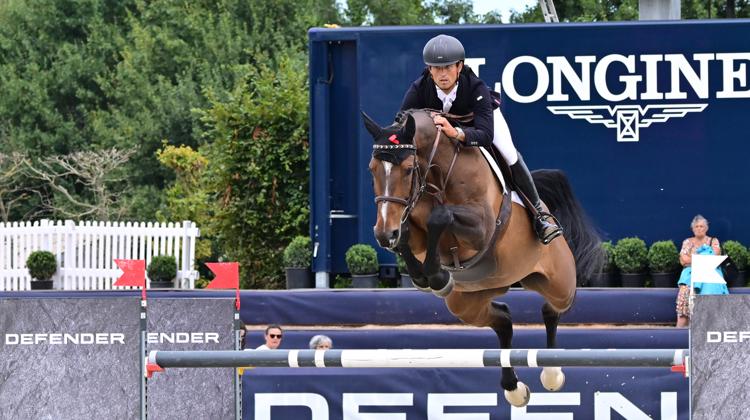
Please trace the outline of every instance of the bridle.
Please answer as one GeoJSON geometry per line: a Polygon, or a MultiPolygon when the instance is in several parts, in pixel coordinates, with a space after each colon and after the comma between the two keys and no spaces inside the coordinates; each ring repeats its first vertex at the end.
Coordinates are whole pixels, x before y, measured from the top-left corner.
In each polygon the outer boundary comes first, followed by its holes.
{"type": "Polygon", "coordinates": [[[445,194],[445,189],[460,151],[459,141],[455,141],[455,146],[453,158],[447,172],[443,178],[442,186],[440,187],[434,184],[427,182],[427,176],[434,166],[439,168],[439,165],[433,162],[437,149],[442,131],[441,127],[437,127],[437,133],[429,157],[424,174],[421,173],[418,159],[417,148],[415,144],[405,144],[373,145],[373,152],[388,150],[406,149],[413,150],[414,160],[414,171],[412,174],[412,184],[409,197],[406,199],[399,197],[382,195],[374,197],[376,205],[382,202],[393,202],[404,206],[400,219],[398,234],[395,241],[393,241],[391,246],[386,249],[395,253],[400,242],[402,231],[410,215],[425,192],[431,195],[440,204],[444,204],[445,194]],[[434,190],[429,192],[428,188],[434,190]]]}

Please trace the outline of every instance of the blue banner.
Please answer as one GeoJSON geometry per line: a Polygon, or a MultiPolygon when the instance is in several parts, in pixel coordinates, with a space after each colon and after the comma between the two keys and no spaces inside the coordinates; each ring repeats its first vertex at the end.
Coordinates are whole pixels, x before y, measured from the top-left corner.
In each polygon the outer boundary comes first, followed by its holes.
{"type": "Polygon", "coordinates": [[[566,382],[561,392],[544,391],[539,381],[540,368],[516,368],[519,379],[528,385],[532,393],[528,407],[518,408],[508,405],[499,384],[500,368],[471,369],[380,369],[306,368],[294,369],[258,368],[245,371],[243,378],[243,419],[266,420],[374,419],[385,420],[475,419],[500,420],[563,420],[584,419],[599,420],[622,419],[634,420],[649,419],[688,419],[688,380],[681,375],[662,368],[564,368],[566,382]]]}

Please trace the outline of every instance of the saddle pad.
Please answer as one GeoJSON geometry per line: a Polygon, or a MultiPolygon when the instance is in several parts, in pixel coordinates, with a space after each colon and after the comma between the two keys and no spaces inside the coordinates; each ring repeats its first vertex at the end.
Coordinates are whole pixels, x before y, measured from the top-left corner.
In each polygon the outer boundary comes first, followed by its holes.
{"type": "MultiPolygon", "coordinates": [[[[479,147],[479,149],[487,161],[496,177],[502,185],[503,191],[507,191],[508,188],[503,176],[495,160],[488,150],[483,147],[479,147]]],[[[512,201],[524,207],[526,206],[515,191],[511,191],[511,197],[512,201]]]]}

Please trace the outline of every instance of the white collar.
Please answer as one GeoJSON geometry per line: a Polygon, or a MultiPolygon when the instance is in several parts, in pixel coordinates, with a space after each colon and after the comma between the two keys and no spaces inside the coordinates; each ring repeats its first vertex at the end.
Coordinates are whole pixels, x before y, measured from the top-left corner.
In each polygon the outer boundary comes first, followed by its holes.
{"type": "Polygon", "coordinates": [[[453,102],[456,98],[457,94],[458,82],[457,82],[453,89],[448,93],[444,93],[436,84],[435,86],[437,93],[438,98],[443,102],[443,112],[449,112],[453,102]]]}

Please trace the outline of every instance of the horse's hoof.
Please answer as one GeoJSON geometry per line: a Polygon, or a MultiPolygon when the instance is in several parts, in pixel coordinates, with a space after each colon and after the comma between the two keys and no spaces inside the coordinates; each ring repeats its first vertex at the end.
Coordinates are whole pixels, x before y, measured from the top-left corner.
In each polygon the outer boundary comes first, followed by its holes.
{"type": "Polygon", "coordinates": [[[454,281],[452,277],[450,277],[448,283],[442,288],[438,290],[432,289],[433,294],[441,298],[445,298],[447,296],[451,293],[453,289],[454,281]]]}
{"type": "Polygon", "coordinates": [[[512,405],[516,407],[525,407],[528,403],[530,399],[530,391],[527,385],[519,381],[515,390],[511,391],[505,390],[504,393],[506,400],[512,405]]]}
{"type": "Polygon", "coordinates": [[[541,382],[544,388],[550,391],[559,391],[563,386],[565,382],[565,376],[562,371],[561,367],[545,367],[542,371],[540,377],[541,382]]]}

